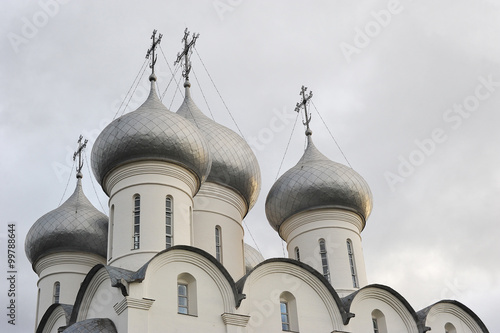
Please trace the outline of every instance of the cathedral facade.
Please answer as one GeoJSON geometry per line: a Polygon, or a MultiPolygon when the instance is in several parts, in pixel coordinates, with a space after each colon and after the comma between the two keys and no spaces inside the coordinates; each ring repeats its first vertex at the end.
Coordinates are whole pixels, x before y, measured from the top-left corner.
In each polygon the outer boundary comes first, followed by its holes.
{"type": "Polygon", "coordinates": [[[192,332],[249,333],[254,332],[421,333],[425,332],[470,333],[489,332],[481,320],[466,306],[454,300],[443,300],[416,311],[399,293],[388,286],[368,283],[364,262],[361,235],[372,208],[372,194],[366,181],[351,168],[330,160],[314,146],[308,118],[306,89],[302,90],[302,101],[296,108],[305,110],[307,147],[298,163],[279,178],[268,193],[265,208],[269,223],[286,243],[289,257],[264,260],[259,252],[244,242],[243,219],[256,202],[260,190],[261,176],[257,160],[248,144],[236,133],[205,116],[192,99],[190,91],[188,50],[189,46],[186,39],[184,81],[185,99],[177,112],[171,112],[162,104],[155,89],[154,44],[150,94],[139,108],[114,120],[100,134],[93,146],[91,162],[94,175],[109,199],[109,217],[94,208],[82,191],[81,162],[74,193],[59,207],[38,219],[28,233],[25,245],[27,255],[39,278],[35,332],[116,332],[123,333],[192,332]]]}

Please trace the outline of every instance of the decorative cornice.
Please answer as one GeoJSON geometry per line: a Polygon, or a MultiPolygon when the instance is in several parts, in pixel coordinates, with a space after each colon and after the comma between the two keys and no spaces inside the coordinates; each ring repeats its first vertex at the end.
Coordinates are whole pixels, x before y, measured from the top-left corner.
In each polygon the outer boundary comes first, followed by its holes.
{"type": "MultiPolygon", "coordinates": [[[[82,265],[86,267],[91,268],[98,264],[105,264],[107,260],[97,255],[88,253],[80,252],[62,252],[60,253],[54,253],[43,257],[37,261],[33,267],[35,271],[39,276],[44,270],[50,267],[60,265],[82,265]]],[[[63,272],[69,272],[66,268],[63,272]]]]}
{"type": "MultiPolygon", "coordinates": [[[[280,226],[280,234],[284,240],[287,240],[291,233],[298,228],[306,225],[312,222],[325,222],[330,221],[343,223],[345,222],[355,227],[358,234],[360,234],[364,226],[363,222],[359,215],[349,211],[337,209],[326,209],[316,209],[299,213],[291,217],[280,226]]],[[[336,225],[331,227],[337,227],[336,225]]]]}
{"type": "Polygon", "coordinates": [[[197,198],[204,197],[222,201],[232,206],[237,209],[241,216],[242,220],[247,212],[247,206],[246,202],[240,194],[229,188],[215,183],[210,182],[206,182],[201,185],[199,192],[197,194],[197,198]]]}
{"type": "Polygon", "coordinates": [[[230,313],[223,313],[221,316],[225,325],[230,325],[244,327],[248,324],[250,317],[251,316],[238,314],[230,313]]]}
{"type": "Polygon", "coordinates": [[[147,299],[145,298],[141,299],[133,298],[129,296],[126,296],[119,302],[113,306],[115,312],[119,315],[128,308],[144,310],[149,310],[155,300],[151,299],[147,299]]]}
{"type": "Polygon", "coordinates": [[[138,162],[130,163],[120,167],[110,173],[106,178],[103,186],[112,197],[112,193],[110,190],[120,182],[130,177],[145,175],[158,175],[176,178],[187,185],[191,191],[190,195],[193,196],[198,190],[199,186],[197,177],[189,171],[173,163],[156,161],[142,161],[138,162]]]}

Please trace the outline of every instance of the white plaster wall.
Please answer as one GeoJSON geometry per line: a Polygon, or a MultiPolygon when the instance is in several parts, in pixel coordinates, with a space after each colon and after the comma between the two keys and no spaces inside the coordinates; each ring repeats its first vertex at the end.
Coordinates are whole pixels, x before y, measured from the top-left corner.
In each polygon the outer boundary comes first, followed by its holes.
{"type": "MultiPolygon", "coordinates": [[[[172,262],[167,265],[162,267],[153,274],[148,280],[142,283],[148,286],[143,297],[150,298],[155,300],[149,311],[149,321],[148,332],[153,333],[165,332],[167,324],[169,327],[169,332],[206,332],[221,333],[226,332],[226,327],[222,320],[221,316],[224,312],[224,308],[221,293],[217,285],[211,277],[201,268],[191,264],[183,262],[172,262]],[[196,279],[197,289],[197,316],[178,314],[177,303],[177,276],[182,273],[189,273],[196,279]],[[167,323],[174,323],[170,325],[167,323]]],[[[131,332],[142,333],[146,331],[128,331],[131,332]]]]}
{"type": "Polygon", "coordinates": [[[332,332],[334,329],[330,315],[324,302],[317,292],[310,287],[310,285],[299,278],[282,273],[271,273],[259,278],[254,281],[247,281],[248,285],[245,284],[244,292],[247,297],[243,302],[238,312],[250,315],[250,319],[248,325],[248,333],[267,332],[282,332],[281,321],[281,314],[279,305],[280,301],[280,295],[285,291],[289,292],[296,298],[298,321],[298,328],[301,333],[314,332],[332,332]]]}
{"type": "Polygon", "coordinates": [[[360,288],[367,285],[366,271],[360,233],[361,219],[356,214],[332,209],[325,209],[305,212],[295,215],[284,223],[281,229],[287,243],[287,248],[290,258],[295,259],[295,247],[299,248],[301,261],[311,266],[323,275],[320,252],[319,240],[324,239],[327,252],[331,283],[341,297],[359,289],[353,287],[346,241],[350,239],[353,246],[358,284],[360,288]]]}
{"type": "Polygon", "coordinates": [[[35,270],[38,272],[39,278],[37,285],[40,290],[40,295],[37,306],[38,317],[36,320],[37,326],[49,306],[53,304],[53,299],[54,285],[57,281],[60,282],[60,296],[59,303],[73,305],[81,284],[92,267],[97,264],[105,262],[104,258],[91,254],[74,252],[61,252],[63,253],[52,254],[42,258],[35,264],[35,270]]]}
{"type": "Polygon", "coordinates": [[[108,264],[132,270],[137,270],[157,253],[165,249],[165,201],[167,196],[171,196],[173,201],[173,245],[192,245],[192,229],[190,209],[193,205],[192,195],[195,190],[196,177],[183,168],[173,164],[157,162],[139,162],[129,164],[113,172],[107,180],[111,188],[109,207],[114,206],[114,213],[112,226],[110,230],[109,239],[112,243],[108,256],[108,264]],[[133,221],[134,197],[137,193],[141,196],[140,221],[140,249],[133,249],[133,221]]]}
{"type": "Polygon", "coordinates": [[[385,317],[387,328],[387,332],[416,333],[418,332],[416,325],[410,314],[402,304],[384,291],[380,291],[379,295],[383,295],[379,299],[373,298],[378,296],[371,296],[358,301],[353,301],[350,310],[350,312],[355,314],[355,317],[350,320],[347,331],[350,332],[373,332],[372,313],[375,309],[381,311],[385,317]],[[391,299],[392,306],[389,302],[383,300],[385,298],[391,299]],[[394,303],[399,312],[394,309],[394,303]]]}
{"type": "Polygon", "coordinates": [[[222,233],[222,258],[221,262],[231,275],[235,281],[242,277],[245,271],[243,241],[244,233],[242,222],[243,212],[246,208],[243,200],[240,196],[230,189],[213,183],[204,183],[199,192],[194,198],[193,226],[194,234],[194,246],[202,249],[215,257],[216,256],[215,243],[215,227],[220,225],[222,233]]]}

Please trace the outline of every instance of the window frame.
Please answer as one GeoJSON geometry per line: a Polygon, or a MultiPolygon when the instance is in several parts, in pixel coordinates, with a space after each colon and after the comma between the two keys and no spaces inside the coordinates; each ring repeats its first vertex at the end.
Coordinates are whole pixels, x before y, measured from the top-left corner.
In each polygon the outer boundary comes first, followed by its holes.
{"type": "Polygon", "coordinates": [[[140,225],[141,197],[138,193],[133,196],[133,228],[133,232],[132,236],[133,244],[132,249],[135,250],[140,249],[140,225]]]}
{"type": "Polygon", "coordinates": [[[296,246],[294,250],[295,254],[295,259],[300,262],[300,251],[298,246],[297,247],[296,246]]]}
{"type": "Polygon", "coordinates": [[[353,288],[359,288],[359,284],[356,267],[356,263],[355,258],[353,245],[351,240],[347,238],[346,242],[348,257],[351,275],[353,286],[353,288]]]}
{"type": "Polygon", "coordinates": [[[173,198],[170,196],[166,196],[165,203],[165,245],[166,249],[167,249],[173,246],[173,239],[174,235],[173,226],[173,198]]]}
{"type": "Polygon", "coordinates": [[[222,263],[223,258],[222,251],[222,231],[220,226],[218,224],[215,228],[215,254],[216,260],[222,263]]]}
{"type": "Polygon", "coordinates": [[[60,302],[60,283],[61,282],[57,281],[54,283],[53,290],[53,303],[55,303],[59,304],[60,302]]]}
{"type": "Polygon", "coordinates": [[[280,301],[280,309],[281,319],[282,331],[290,331],[290,322],[289,305],[287,301],[281,300],[280,301]],[[283,308],[284,306],[284,310],[283,312],[283,308]]]}
{"type": "Polygon", "coordinates": [[[326,243],[324,239],[319,239],[319,244],[320,252],[319,250],[323,274],[322,275],[327,279],[329,283],[331,283],[331,279],[329,265],[326,247],[326,243]]]}
{"type": "Polygon", "coordinates": [[[178,282],[177,285],[177,311],[179,314],[183,314],[188,315],[189,313],[189,287],[187,283],[178,282]],[[185,295],[181,295],[180,291],[182,286],[185,290],[185,295]],[[185,299],[185,305],[181,303],[180,299],[185,299]],[[185,309],[185,312],[181,311],[181,309],[185,309]]]}

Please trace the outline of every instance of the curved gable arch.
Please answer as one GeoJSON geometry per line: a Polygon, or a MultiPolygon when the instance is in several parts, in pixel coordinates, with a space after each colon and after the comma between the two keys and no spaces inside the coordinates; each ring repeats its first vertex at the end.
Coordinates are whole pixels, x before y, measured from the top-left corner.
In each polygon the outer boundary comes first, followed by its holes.
{"type": "Polygon", "coordinates": [[[313,289],[322,301],[330,317],[331,325],[335,330],[342,330],[344,322],[350,315],[345,312],[340,299],[333,288],[321,274],[311,267],[298,261],[285,258],[275,258],[264,261],[258,265],[238,282],[240,293],[250,289],[252,285],[264,277],[271,274],[284,274],[287,276],[292,276],[304,282],[312,289],[313,289]]]}
{"type": "Polygon", "coordinates": [[[434,330],[442,329],[442,327],[435,327],[437,322],[441,323],[438,319],[440,316],[447,315],[454,317],[464,324],[472,333],[488,333],[489,331],[479,317],[471,310],[460,302],[452,300],[442,300],[418,312],[420,314],[422,323],[434,330]]]}
{"type": "Polygon", "coordinates": [[[184,263],[193,265],[204,271],[214,282],[217,286],[222,296],[224,311],[230,313],[234,312],[240,297],[236,289],[235,284],[232,278],[225,268],[212,256],[206,252],[200,249],[188,246],[183,246],[179,245],[170,248],[159,253],[154,257],[144,266],[138,271],[143,277],[143,282],[147,291],[149,277],[155,274],[159,270],[173,262],[178,263],[184,263]]]}
{"type": "Polygon", "coordinates": [[[73,307],[71,305],[56,303],[49,306],[49,307],[44,314],[36,330],[36,333],[40,333],[51,332],[58,322],[64,322],[64,325],[59,326],[67,326],[69,323],[71,312],[73,307]]]}
{"type": "MultiPolygon", "coordinates": [[[[347,310],[356,313],[356,308],[361,307],[361,302],[368,300],[377,300],[389,306],[397,314],[404,324],[407,333],[419,333],[420,331],[418,324],[417,314],[408,302],[397,292],[391,288],[383,285],[374,284],[366,286],[352,294],[344,298],[347,310]]],[[[369,309],[370,313],[377,309],[369,309]]]]}
{"type": "Polygon", "coordinates": [[[91,269],[82,283],[74,305],[69,324],[70,325],[94,316],[100,315],[102,310],[109,309],[113,309],[113,306],[124,293],[124,289],[120,289],[121,285],[116,281],[120,280],[118,274],[128,278],[127,273],[133,273],[125,270],[120,270],[100,264],[98,264],[91,269]]]}

